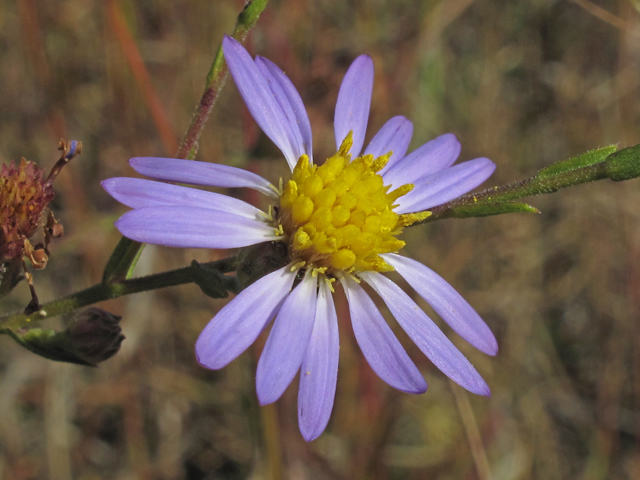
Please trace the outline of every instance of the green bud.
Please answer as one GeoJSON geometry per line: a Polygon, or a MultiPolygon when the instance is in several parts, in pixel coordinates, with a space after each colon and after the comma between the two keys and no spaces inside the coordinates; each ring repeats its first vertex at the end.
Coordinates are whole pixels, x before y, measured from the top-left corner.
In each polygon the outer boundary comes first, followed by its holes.
{"type": "Polygon", "coordinates": [[[604,165],[608,178],[614,181],[621,181],[636,178],[640,176],[640,145],[636,145],[621,150],[608,156],[604,163],[604,165]]]}
{"type": "Polygon", "coordinates": [[[49,329],[24,329],[10,332],[11,336],[21,345],[36,354],[51,360],[90,366],[94,366],[110,358],[118,352],[122,342],[125,338],[119,325],[120,317],[95,307],[91,307],[76,315],[64,331],[60,332],[49,329]]]}

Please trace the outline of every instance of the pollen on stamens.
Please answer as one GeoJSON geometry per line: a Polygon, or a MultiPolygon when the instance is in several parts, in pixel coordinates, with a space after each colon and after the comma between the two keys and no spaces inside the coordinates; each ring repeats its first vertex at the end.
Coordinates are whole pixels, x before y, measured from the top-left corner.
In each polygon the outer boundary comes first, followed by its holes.
{"type": "Polygon", "coordinates": [[[303,261],[298,261],[292,265],[290,271],[293,272],[299,270],[305,266],[307,262],[303,261]]]}
{"type": "Polygon", "coordinates": [[[317,268],[313,268],[312,273],[311,272],[312,277],[315,277],[319,275],[323,274],[327,271],[327,267],[321,267],[317,268]]]}
{"type": "Polygon", "coordinates": [[[329,278],[340,272],[369,271],[392,271],[393,267],[384,261],[380,254],[397,252],[405,243],[396,238],[403,228],[426,217],[430,213],[400,215],[394,211],[396,200],[413,189],[411,184],[403,185],[389,192],[391,188],[378,173],[388,162],[393,152],[374,158],[370,153],[351,160],[350,150],[353,142],[351,132],[345,139],[336,153],[320,166],[313,165],[306,155],[301,156],[294,169],[291,179],[285,184],[281,195],[277,221],[288,241],[292,258],[300,260],[314,267],[313,274],[327,274],[329,278]]]}
{"type": "Polygon", "coordinates": [[[336,278],[331,277],[327,277],[325,274],[323,277],[324,279],[327,283],[329,288],[332,293],[335,293],[335,288],[334,290],[333,284],[336,280],[336,278]]]}

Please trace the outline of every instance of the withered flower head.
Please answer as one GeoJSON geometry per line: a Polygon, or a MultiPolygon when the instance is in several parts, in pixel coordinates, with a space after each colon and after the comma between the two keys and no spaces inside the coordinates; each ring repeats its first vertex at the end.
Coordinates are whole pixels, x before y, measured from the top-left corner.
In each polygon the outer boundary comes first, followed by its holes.
{"type": "Polygon", "coordinates": [[[9,165],[2,165],[0,172],[0,261],[4,262],[22,257],[24,250],[24,240],[33,236],[41,225],[41,218],[46,207],[53,200],[55,193],[52,183],[45,179],[45,172],[34,163],[22,158],[18,167],[13,160],[9,165]]]}
{"type": "Polygon", "coordinates": [[[47,245],[49,239],[60,235],[62,228],[50,214],[44,226],[42,222],[43,215],[47,206],[55,196],[53,183],[63,166],[75,156],[81,152],[82,144],[76,141],[66,141],[60,140],[61,156],[47,177],[44,170],[38,167],[35,163],[22,158],[18,166],[13,160],[8,166],[3,164],[0,170],[0,263],[18,259],[25,255],[29,257],[36,268],[43,268],[46,263],[47,245]],[[29,240],[41,226],[45,227],[45,243],[44,248],[31,249],[29,240]],[[39,251],[37,256],[31,255],[32,250],[39,251]]]}

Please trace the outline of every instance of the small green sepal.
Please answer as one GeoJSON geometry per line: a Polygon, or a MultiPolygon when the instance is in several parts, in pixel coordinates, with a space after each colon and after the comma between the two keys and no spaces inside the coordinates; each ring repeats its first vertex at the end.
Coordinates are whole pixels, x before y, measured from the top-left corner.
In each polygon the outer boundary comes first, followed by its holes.
{"type": "Polygon", "coordinates": [[[238,258],[237,273],[241,288],[245,288],[260,278],[276,270],[285,266],[289,263],[289,254],[287,245],[282,242],[276,241],[271,241],[244,248],[239,254],[238,258]]]}
{"type": "Polygon", "coordinates": [[[104,270],[103,274],[102,283],[107,284],[131,278],[135,267],[144,247],[144,244],[122,237],[112,254],[104,270]]]}
{"type": "Polygon", "coordinates": [[[193,280],[200,288],[204,294],[212,298],[224,298],[228,297],[228,291],[237,291],[237,279],[233,276],[229,276],[225,275],[218,270],[193,260],[191,264],[191,272],[193,280]]]}

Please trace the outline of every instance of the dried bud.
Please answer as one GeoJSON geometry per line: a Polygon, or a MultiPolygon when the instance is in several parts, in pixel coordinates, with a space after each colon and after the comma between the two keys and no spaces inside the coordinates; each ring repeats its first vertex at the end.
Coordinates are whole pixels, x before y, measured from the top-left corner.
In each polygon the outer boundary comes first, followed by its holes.
{"type": "Polygon", "coordinates": [[[69,337],[79,356],[89,365],[95,365],[110,358],[118,352],[122,342],[125,338],[119,325],[121,317],[96,307],[90,307],[78,314],[66,329],[69,337]]]}
{"type": "Polygon", "coordinates": [[[20,344],[31,351],[47,359],[89,366],[94,366],[110,358],[118,352],[124,337],[118,324],[121,318],[98,308],[92,307],[79,313],[62,332],[40,329],[23,330],[11,333],[12,337],[20,344]]]}
{"type": "Polygon", "coordinates": [[[31,262],[35,269],[42,269],[46,267],[48,260],[48,256],[44,247],[42,244],[37,244],[34,248],[31,244],[28,239],[24,239],[24,250],[23,255],[27,257],[31,262]]]}

